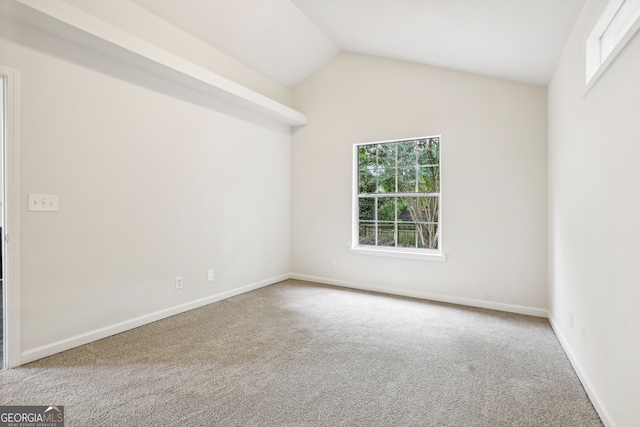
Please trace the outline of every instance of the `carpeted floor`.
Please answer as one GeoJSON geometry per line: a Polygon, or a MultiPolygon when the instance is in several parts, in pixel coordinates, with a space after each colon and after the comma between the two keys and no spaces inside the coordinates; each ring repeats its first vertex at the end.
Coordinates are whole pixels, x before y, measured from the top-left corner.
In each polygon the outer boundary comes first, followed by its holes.
{"type": "Polygon", "coordinates": [[[462,426],[602,426],[601,422],[546,319],[375,294],[289,280],[136,329],[17,368],[0,373],[0,405],[65,405],[66,426],[462,426]]]}

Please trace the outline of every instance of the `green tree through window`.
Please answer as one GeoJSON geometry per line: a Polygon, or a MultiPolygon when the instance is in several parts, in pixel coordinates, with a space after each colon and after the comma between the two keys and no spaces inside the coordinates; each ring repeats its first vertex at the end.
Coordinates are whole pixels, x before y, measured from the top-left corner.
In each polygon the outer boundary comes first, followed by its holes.
{"type": "Polygon", "coordinates": [[[411,248],[439,250],[440,170],[440,136],[357,145],[357,164],[358,244],[368,246],[411,248]]]}

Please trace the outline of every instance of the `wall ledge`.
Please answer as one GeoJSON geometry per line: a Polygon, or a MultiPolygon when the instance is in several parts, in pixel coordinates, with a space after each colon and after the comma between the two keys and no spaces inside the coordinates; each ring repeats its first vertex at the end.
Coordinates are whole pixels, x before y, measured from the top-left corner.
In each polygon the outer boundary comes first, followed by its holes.
{"type": "Polygon", "coordinates": [[[0,0],[0,12],[17,20],[64,39],[88,48],[209,95],[235,104],[289,126],[300,126],[306,124],[306,116],[298,111],[232,81],[127,32],[60,0],[0,0]]]}

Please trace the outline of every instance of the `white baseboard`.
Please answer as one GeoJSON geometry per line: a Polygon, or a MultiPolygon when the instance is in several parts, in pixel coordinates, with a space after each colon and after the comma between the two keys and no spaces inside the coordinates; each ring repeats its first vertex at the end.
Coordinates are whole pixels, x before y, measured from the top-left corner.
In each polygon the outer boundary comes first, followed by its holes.
{"type": "Polygon", "coordinates": [[[285,274],[214,295],[193,301],[121,322],[59,341],[22,352],[20,356],[20,364],[24,364],[64,351],[101,339],[178,314],[191,310],[250,291],[264,287],[290,278],[290,274],[285,274]]]}
{"type": "Polygon", "coordinates": [[[573,368],[581,382],[595,409],[606,427],[615,427],[617,426],[610,414],[603,404],[599,396],[592,385],[579,362],[561,331],[552,317],[548,312],[547,317],[551,325],[553,330],[559,341],[573,368]]]}
{"type": "Polygon", "coordinates": [[[408,290],[351,282],[320,277],[304,275],[293,273],[289,276],[294,279],[318,283],[389,294],[416,298],[475,307],[540,317],[547,317],[547,309],[524,306],[481,300],[429,293],[425,292],[408,290]]]}

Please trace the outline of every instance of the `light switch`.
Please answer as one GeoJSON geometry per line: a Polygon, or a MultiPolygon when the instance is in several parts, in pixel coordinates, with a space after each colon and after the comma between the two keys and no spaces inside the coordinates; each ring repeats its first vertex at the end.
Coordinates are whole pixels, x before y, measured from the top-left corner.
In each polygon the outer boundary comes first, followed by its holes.
{"type": "Polygon", "coordinates": [[[50,211],[57,212],[59,209],[59,203],[58,196],[56,195],[47,195],[49,196],[45,196],[45,211],[50,211]]]}
{"type": "Polygon", "coordinates": [[[28,199],[28,210],[36,212],[54,212],[59,211],[59,200],[58,195],[29,194],[28,199]]]}

